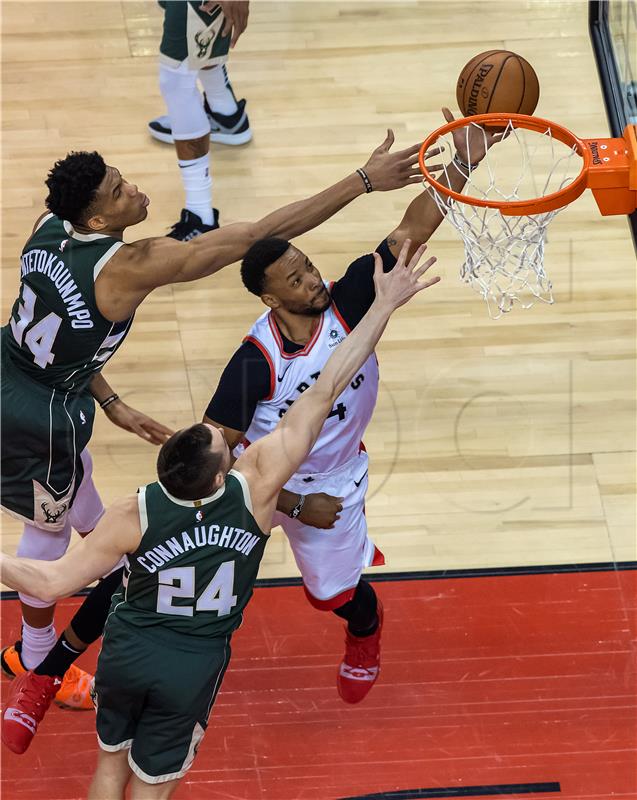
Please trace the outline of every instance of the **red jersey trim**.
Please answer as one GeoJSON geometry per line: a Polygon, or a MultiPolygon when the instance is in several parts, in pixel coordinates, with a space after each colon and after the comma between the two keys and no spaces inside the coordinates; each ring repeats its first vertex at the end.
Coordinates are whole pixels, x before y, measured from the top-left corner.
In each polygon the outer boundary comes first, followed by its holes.
{"type": "Polygon", "coordinates": [[[298,357],[307,355],[311,350],[318,339],[323,326],[324,318],[324,314],[321,315],[320,323],[310,341],[305,345],[303,349],[293,354],[289,354],[284,351],[281,335],[276,324],[273,319],[272,312],[268,316],[268,322],[275,341],[279,349],[281,357],[287,360],[291,360],[298,357]]]}
{"type": "Polygon", "coordinates": [[[263,344],[253,336],[249,335],[244,338],[244,342],[248,341],[254,344],[259,349],[266,359],[268,363],[270,371],[270,392],[268,397],[264,398],[266,400],[272,399],[275,389],[275,368],[271,356],[263,344]]]}
{"type": "MultiPolygon", "coordinates": [[[[335,314],[337,318],[345,330],[347,334],[351,333],[351,329],[345,321],[337,307],[336,303],[332,299],[332,307],[335,314]]],[[[329,286],[330,296],[333,288],[334,282],[332,281],[329,286]]]]}

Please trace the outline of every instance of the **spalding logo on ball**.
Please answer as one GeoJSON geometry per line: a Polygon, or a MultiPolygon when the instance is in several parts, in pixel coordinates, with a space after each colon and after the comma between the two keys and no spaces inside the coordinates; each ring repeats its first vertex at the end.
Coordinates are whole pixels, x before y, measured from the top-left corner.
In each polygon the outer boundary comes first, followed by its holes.
{"type": "Polygon", "coordinates": [[[491,50],[475,56],[465,66],[462,70],[457,83],[456,94],[458,105],[464,116],[470,116],[487,113],[516,113],[532,115],[537,106],[539,98],[539,83],[535,72],[529,63],[518,54],[505,50],[491,50]]]}

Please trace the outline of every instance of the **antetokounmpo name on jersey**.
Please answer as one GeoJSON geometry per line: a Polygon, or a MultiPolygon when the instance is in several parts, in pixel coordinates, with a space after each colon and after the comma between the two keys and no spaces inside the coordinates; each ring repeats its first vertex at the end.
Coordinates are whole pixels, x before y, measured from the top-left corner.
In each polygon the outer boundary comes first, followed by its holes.
{"type": "Polygon", "coordinates": [[[186,531],[165,540],[164,544],[158,545],[148,550],[141,556],[135,557],[138,564],[151,574],[174,558],[186,552],[200,547],[213,546],[222,547],[235,550],[248,556],[260,538],[245,529],[231,526],[213,524],[208,526],[204,525],[194,527],[191,535],[186,531]]]}
{"type": "Polygon", "coordinates": [[[43,249],[33,249],[24,254],[21,258],[21,274],[23,278],[34,271],[46,276],[50,279],[58,291],[60,296],[67,308],[67,312],[72,319],[70,324],[74,328],[93,328],[93,323],[90,312],[69,270],[61,259],[55,254],[43,249]]]}

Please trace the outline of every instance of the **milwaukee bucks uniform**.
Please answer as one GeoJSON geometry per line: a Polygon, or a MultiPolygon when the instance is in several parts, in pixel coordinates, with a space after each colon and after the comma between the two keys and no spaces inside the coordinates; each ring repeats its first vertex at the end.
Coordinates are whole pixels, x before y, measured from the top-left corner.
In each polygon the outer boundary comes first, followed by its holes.
{"type": "Polygon", "coordinates": [[[172,497],[158,481],[139,489],[138,500],[142,538],[136,551],[129,556],[121,591],[114,595],[96,673],[97,730],[100,747],[111,752],[130,748],[129,765],[145,782],[160,782],[180,778],[190,766],[207,725],[209,715],[230,657],[230,635],[241,624],[243,608],[249,602],[267,538],[253,518],[248,486],[242,474],[230,470],[222,487],[213,496],[193,502],[172,497]]]}
{"type": "Polygon", "coordinates": [[[201,10],[201,2],[184,1],[176,2],[169,0],[158,3],[164,10],[164,19],[163,34],[160,46],[160,60],[168,66],[177,67],[186,59],[190,70],[196,70],[224,63],[227,59],[230,45],[230,36],[222,36],[222,30],[225,18],[220,6],[215,6],[210,14],[201,10]]]}
{"type": "Polygon", "coordinates": [[[101,270],[124,242],[99,234],[85,235],[75,232],[70,224],[50,213],[43,218],[22,252],[20,293],[13,307],[9,322],[1,329],[2,351],[1,399],[2,403],[2,508],[14,516],[48,530],[61,530],[83,476],[81,454],[90,439],[94,416],[94,401],[87,388],[91,377],[100,370],[119,346],[128,332],[132,318],[116,324],[103,318],[96,304],[94,283],[101,270]]]}

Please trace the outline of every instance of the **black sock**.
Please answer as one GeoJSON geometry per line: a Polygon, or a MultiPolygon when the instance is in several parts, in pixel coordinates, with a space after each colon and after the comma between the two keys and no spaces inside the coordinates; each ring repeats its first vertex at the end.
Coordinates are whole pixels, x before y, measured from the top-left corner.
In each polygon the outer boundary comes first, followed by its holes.
{"type": "Polygon", "coordinates": [[[351,600],[333,611],[338,616],[347,620],[349,632],[355,636],[362,637],[372,635],[377,629],[379,622],[377,612],[377,598],[373,587],[361,579],[351,600]]]}
{"type": "Polygon", "coordinates": [[[71,646],[63,633],[44,659],[34,670],[36,674],[62,677],[71,665],[88,646],[102,635],[105,623],[109,612],[112,595],[119,587],[123,573],[123,567],[100,581],[89,593],[71,621],[70,625],[77,638],[86,646],[81,651],[71,646]]]}
{"type": "Polygon", "coordinates": [[[78,650],[71,646],[63,632],[53,647],[49,652],[45,658],[34,670],[35,674],[62,678],[68,669],[84,650],[78,650]]]}

